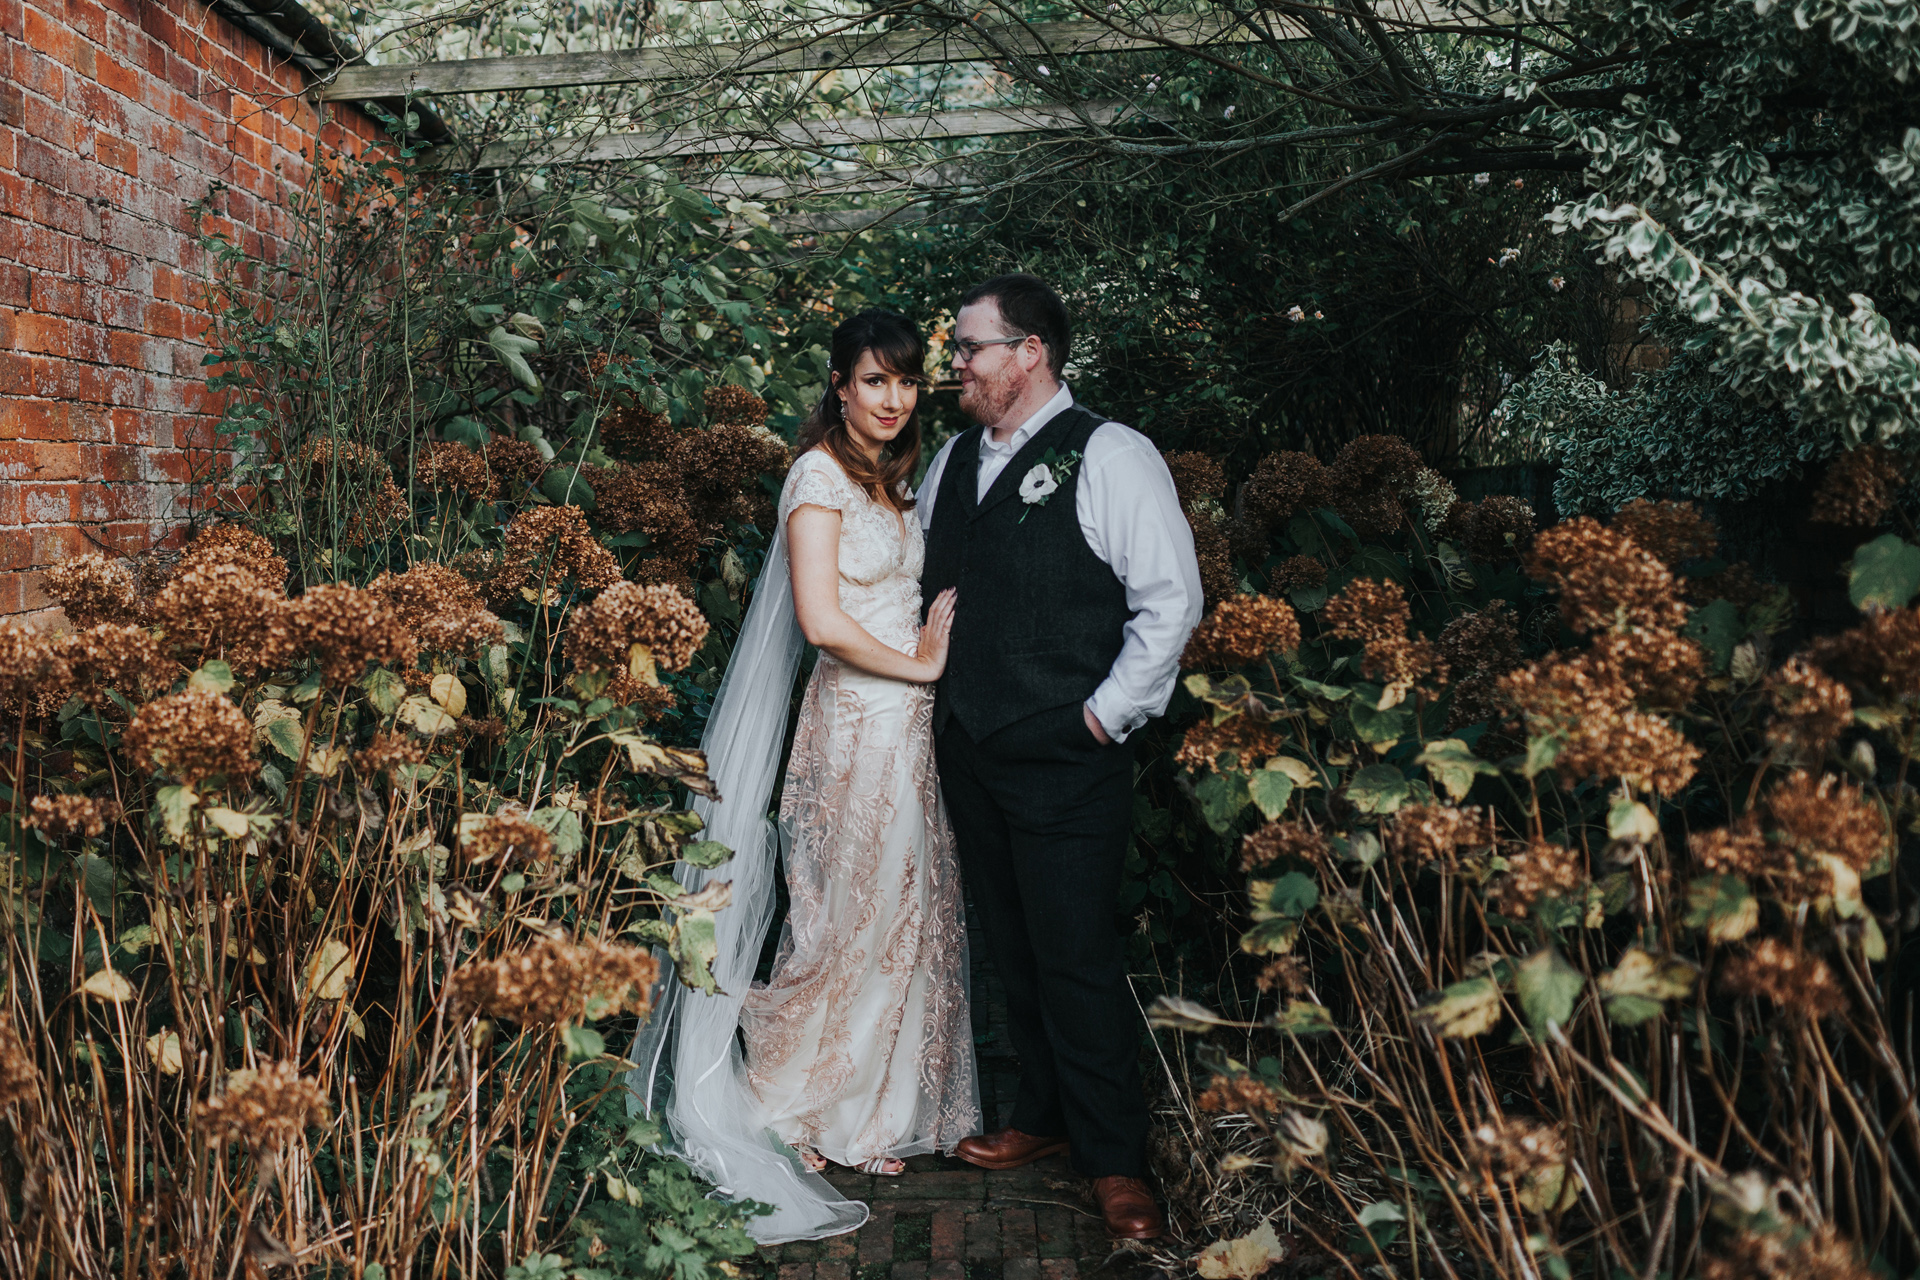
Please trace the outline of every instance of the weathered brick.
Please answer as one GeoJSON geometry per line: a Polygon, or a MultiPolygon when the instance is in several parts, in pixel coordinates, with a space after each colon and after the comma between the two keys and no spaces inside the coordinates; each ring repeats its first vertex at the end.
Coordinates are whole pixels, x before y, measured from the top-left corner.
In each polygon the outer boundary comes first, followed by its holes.
{"type": "Polygon", "coordinates": [[[995,1211],[983,1211],[967,1213],[964,1218],[965,1228],[965,1257],[970,1260],[989,1260],[1000,1256],[999,1216],[995,1211]]]}
{"type": "Polygon", "coordinates": [[[862,1267],[892,1263],[894,1248],[895,1212],[892,1206],[876,1204],[871,1207],[871,1217],[858,1233],[858,1260],[862,1267]]]}
{"type": "Polygon", "coordinates": [[[1031,1209],[1019,1208],[1009,1208],[1002,1211],[1000,1216],[1001,1254],[1003,1258],[1038,1258],[1038,1249],[1035,1216],[1031,1209]]]}
{"type": "Polygon", "coordinates": [[[962,1257],[965,1244],[965,1228],[966,1214],[960,1209],[952,1208],[938,1211],[931,1215],[930,1257],[935,1260],[953,1260],[962,1257]]]}
{"type": "Polygon", "coordinates": [[[814,1280],[814,1267],[811,1262],[795,1262],[791,1263],[782,1263],[779,1267],[777,1273],[778,1280],[814,1280]]]}

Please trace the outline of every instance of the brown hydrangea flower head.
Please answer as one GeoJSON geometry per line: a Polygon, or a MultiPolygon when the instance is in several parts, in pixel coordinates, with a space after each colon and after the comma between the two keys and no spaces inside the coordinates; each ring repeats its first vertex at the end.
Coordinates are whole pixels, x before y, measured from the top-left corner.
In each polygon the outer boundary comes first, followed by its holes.
{"type": "Polygon", "coordinates": [[[671,687],[663,684],[649,684],[632,676],[628,670],[624,668],[616,672],[601,695],[618,706],[628,707],[640,714],[641,724],[656,720],[677,705],[677,698],[671,687]]]}
{"type": "Polygon", "coordinates": [[[1884,812],[1866,797],[1862,788],[1832,774],[1817,775],[1797,769],[1770,789],[1764,801],[1777,839],[1808,861],[1832,856],[1856,872],[1865,872],[1890,850],[1890,834],[1884,812]]]}
{"type": "Polygon", "coordinates": [[[235,782],[250,777],[259,767],[253,756],[253,727],[239,708],[225,696],[203,689],[190,687],[180,693],[155,700],[142,707],[123,734],[122,745],[143,768],[161,768],[195,786],[219,775],[235,782]]]}
{"type": "Polygon", "coordinates": [[[1330,470],[1335,508],[1361,538],[1377,538],[1390,534],[1406,523],[1402,500],[1410,496],[1423,465],[1418,453],[1402,438],[1383,435],[1363,435],[1349,442],[1340,452],[1330,470]]]}
{"type": "Polygon", "coordinates": [[[498,485],[485,456],[456,441],[431,442],[414,460],[416,483],[431,490],[457,490],[479,500],[490,500],[497,495],[498,485]]]}
{"type": "Polygon", "coordinates": [[[1195,1100],[1194,1106],[1201,1112],[1221,1114],[1270,1114],[1284,1107],[1284,1100],[1269,1086],[1251,1075],[1215,1075],[1205,1090],[1195,1100]]]}
{"type": "Polygon", "coordinates": [[[119,819],[121,811],[118,801],[71,794],[41,794],[32,799],[26,825],[39,829],[51,839],[62,840],[76,836],[97,837],[103,834],[108,823],[119,819]]]}
{"type": "Polygon", "coordinates": [[[424,745],[404,734],[384,731],[379,733],[353,757],[355,768],[364,780],[385,774],[391,781],[396,770],[404,766],[425,764],[426,752],[424,745]]]}
{"type": "Polygon", "coordinates": [[[265,537],[234,524],[220,524],[203,529],[183,553],[179,568],[183,570],[194,564],[230,564],[240,567],[252,575],[262,589],[275,593],[283,592],[288,574],[286,560],[274,552],[272,545],[265,537]]]}
{"type": "Polygon", "coordinates": [[[1706,673],[1705,652],[1693,641],[1672,631],[1654,628],[1627,627],[1597,635],[1591,649],[1596,660],[1613,668],[1636,694],[1640,705],[1674,711],[1687,705],[1706,673]]]}
{"type": "Polygon", "coordinates": [[[403,669],[413,668],[417,660],[417,643],[381,593],[344,584],[314,585],[287,606],[288,623],[298,652],[311,652],[319,662],[324,679],[337,687],[359,679],[371,664],[403,669]]]}
{"type": "Polygon", "coordinates": [[[462,833],[461,846],[470,860],[477,863],[499,861],[505,864],[542,863],[551,857],[553,850],[552,836],[545,829],[517,815],[497,813],[485,822],[471,825],[462,833]]]}
{"type": "Polygon", "coordinates": [[[1186,512],[1194,540],[1204,599],[1209,606],[1231,597],[1240,587],[1232,568],[1232,549],[1226,531],[1201,509],[1197,515],[1195,510],[1186,512]]]}
{"type": "Polygon", "coordinates": [[[1479,806],[1413,805],[1401,809],[1382,829],[1388,851],[1399,857],[1421,864],[1436,862],[1448,865],[1454,864],[1459,848],[1488,846],[1493,842],[1490,814],[1479,806]]]}
{"type": "Polygon", "coordinates": [[[1221,601],[1191,634],[1180,664],[1184,667],[1237,667],[1264,660],[1269,654],[1294,652],[1302,641],[1298,617],[1287,603],[1261,595],[1235,595],[1221,601]]]}
{"type": "Polygon", "coordinates": [[[1507,495],[1495,495],[1473,503],[1456,503],[1449,513],[1441,535],[1464,549],[1471,559],[1490,564],[1521,558],[1530,551],[1535,534],[1535,516],[1531,505],[1523,499],[1507,495]]]}
{"type": "Polygon", "coordinates": [[[10,1018],[0,1015],[0,1114],[15,1105],[29,1103],[39,1096],[40,1073],[32,1055],[16,1031],[10,1018]]]}
{"type": "Polygon", "coordinates": [[[64,647],[57,637],[7,620],[0,623],[0,707],[12,713],[24,707],[33,712],[41,711],[42,695],[51,693],[59,698],[55,708],[65,701],[65,690],[70,686],[72,674],[63,652],[64,647]]]}
{"type": "Polygon", "coordinates": [[[1776,873],[1786,864],[1762,832],[1758,815],[1749,813],[1741,816],[1729,827],[1691,833],[1688,838],[1689,850],[1696,865],[1707,872],[1744,878],[1776,873]]]}
{"type": "Polygon", "coordinates": [[[1687,560],[1711,558],[1718,550],[1718,536],[1714,526],[1689,503],[1635,499],[1619,509],[1610,526],[1614,532],[1626,537],[1641,549],[1674,569],[1687,560]]]}
{"type": "Polygon", "coordinates": [[[1861,1262],[1860,1250],[1828,1224],[1813,1226],[1790,1225],[1767,1233],[1743,1232],[1722,1243],[1713,1255],[1702,1257],[1697,1274],[1700,1280],[1876,1280],[1877,1273],[1861,1262]]]}
{"type": "Polygon", "coordinates": [[[492,438],[484,445],[484,458],[490,472],[496,480],[510,481],[526,488],[536,487],[549,464],[538,446],[532,442],[499,438],[492,438]]]}
{"type": "Polygon", "coordinates": [[[1335,637],[1367,643],[1386,638],[1404,638],[1411,621],[1410,607],[1400,586],[1396,582],[1361,578],[1352,581],[1329,601],[1322,614],[1322,619],[1335,637]]]}
{"type": "Polygon", "coordinates": [[[742,425],[756,428],[766,422],[769,411],[766,401],[745,387],[730,384],[708,385],[703,392],[703,403],[707,423],[715,425],[742,425]]]}
{"type": "Polygon", "coordinates": [[[236,1071],[227,1076],[223,1088],[194,1107],[195,1122],[213,1143],[241,1142],[256,1150],[279,1146],[299,1136],[306,1128],[327,1123],[329,1111],[318,1082],[301,1076],[293,1062],[272,1061],[257,1069],[236,1071]]]}
{"type": "Polygon", "coordinates": [[[1705,604],[1715,599],[1725,599],[1743,610],[1759,603],[1770,595],[1784,589],[1762,581],[1751,565],[1745,562],[1735,562],[1714,573],[1684,580],[1682,584],[1683,593],[1690,603],[1705,604]]]}
{"type": "Polygon", "coordinates": [[[1475,1127],[1468,1132],[1465,1147],[1470,1157],[1498,1178],[1518,1180],[1565,1163],[1567,1154],[1564,1138],[1558,1129],[1521,1117],[1502,1117],[1475,1127]]]}
{"type": "Polygon", "coordinates": [[[470,655],[479,645],[499,640],[503,632],[499,618],[487,609],[479,590],[451,566],[425,560],[398,574],[382,573],[368,589],[383,599],[398,619],[401,627],[417,639],[421,652],[470,655]]]}
{"type": "Polygon", "coordinates": [[[649,950],[594,940],[582,943],[542,938],[525,948],[488,961],[472,961],[455,971],[447,986],[450,1007],[459,1017],[474,1012],[526,1025],[562,1028],[590,1017],[608,1016],[623,1010],[644,1014],[651,1008],[651,990],[660,970],[649,950]]]}
{"type": "Polygon", "coordinates": [[[566,636],[565,653],[578,669],[591,671],[627,668],[632,645],[646,645],[658,666],[668,670],[683,670],[704,642],[710,626],[696,605],[674,588],[657,584],[645,587],[624,581],[609,588],[593,601],[575,612],[566,636]]]}
{"type": "Polygon", "coordinates": [[[1305,962],[1297,955],[1283,955],[1268,963],[1256,977],[1256,987],[1263,992],[1279,991],[1289,996],[1303,995],[1310,989],[1311,983],[1305,962]]]}
{"type": "Polygon", "coordinates": [[[1552,581],[1560,590],[1562,618],[1574,632],[1585,634],[1622,625],[1677,631],[1684,626],[1688,614],[1677,595],[1674,578],[1666,565],[1618,532],[1606,528],[1590,517],[1577,517],[1538,534],[1527,568],[1534,578],[1552,581]]]}
{"type": "Polygon", "coordinates": [[[1223,468],[1218,460],[1205,454],[1196,452],[1171,452],[1161,454],[1176,485],[1177,496],[1183,509],[1196,500],[1203,498],[1221,499],[1226,491],[1226,480],[1223,468]]]}
{"type": "Polygon", "coordinates": [[[1503,719],[1511,712],[1512,704],[1500,690],[1499,680],[1521,664],[1518,630],[1512,612],[1505,601],[1496,601],[1485,608],[1457,616],[1443,627],[1436,645],[1453,676],[1449,727],[1503,719]]]}
{"type": "Polygon", "coordinates": [[[1634,707],[1634,692],[1614,665],[1591,653],[1557,654],[1501,678],[1500,689],[1522,711],[1529,736],[1559,735],[1565,740],[1554,766],[1568,786],[1588,777],[1616,777],[1665,797],[1674,794],[1692,780],[1701,751],[1661,716],[1634,707]]]}
{"type": "Polygon", "coordinates": [[[1823,523],[1853,527],[1876,527],[1888,514],[1906,483],[1906,459],[1881,445],[1863,445],[1840,455],[1830,465],[1814,495],[1811,507],[1811,519],[1823,523]]]}
{"type": "Polygon", "coordinates": [[[673,429],[667,415],[645,408],[628,406],[616,409],[603,418],[600,425],[600,436],[604,449],[621,456],[649,454],[663,456],[670,451],[673,429]]]}
{"type": "Polygon", "coordinates": [[[1267,455],[1261,460],[1244,488],[1241,501],[1249,516],[1271,530],[1282,526],[1295,514],[1328,506],[1332,500],[1333,482],[1325,467],[1310,454],[1284,451],[1267,455]]]}
{"type": "Polygon", "coordinates": [[[1799,656],[1790,659],[1768,679],[1767,688],[1775,711],[1766,731],[1769,745],[1790,754],[1817,756],[1834,743],[1853,723],[1853,702],[1848,688],[1799,656]]]}
{"type": "Polygon", "coordinates": [[[391,466],[373,447],[356,442],[315,439],[305,449],[307,494],[316,500],[332,496],[347,520],[344,532],[345,541],[356,548],[386,538],[411,513],[404,494],[394,483],[391,466]]]}
{"type": "Polygon", "coordinates": [[[168,658],[160,641],[144,626],[101,623],[61,637],[61,651],[70,667],[72,688],[96,709],[109,705],[108,689],[137,702],[169,688],[179,670],[179,664],[168,658]]]}
{"type": "Polygon", "coordinates": [[[239,563],[189,557],[152,601],[151,618],[163,630],[168,646],[211,657],[223,657],[242,675],[283,663],[291,655],[291,635],[286,625],[284,596],[264,586],[254,571],[239,563]]]}
{"type": "Polygon", "coordinates": [[[1839,635],[1817,638],[1809,648],[1807,658],[1825,670],[1851,676],[1878,697],[1891,700],[1920,697],[1920,609],[1912,608],[1869,613],[1858,626],[1839,635]]]}
{"type": "Polygon", "coordinates": [[[1250,872],[1286,859],[1299,859],[1318,867],[1327,864],[1328,844],[1323,836],[1298,822],[1269,822],[1242,838],[1240,849],[1242,870],[1250,872]]]}
{"type": "Polygon", "coordinates": [[[85,628],[104,623],[133,624],[141,621],[141,610],[132,573],[121,562],[109,560],[98,554],[89,554],[67,560],[46,571],[45,586],[48,594],[61,603],[68,621],[75,627],[85,628]]]}
{"type": "Polygon", "coordinates": [[[1764,997],[1779,1007],[1808,1019],[1817,1019],[1845,1010],[1849,1002],[1844,988],[1824,959],[1773,938],[1764,938],[1754,943],[1747,953],[1729,958],[1720,971],[1721,988],[1739,995],[1764,997]]]}
{"type": "Polygon", "coordinates": [[[1584,860],[1579,851],[1536,839],[1507,853],[1508,871],[1494,889],[1494,896],[1504,914],[1525,918],[1534,903],[1545,897],[1565,897],[1588,881],[1584,860]]]}
{"type": "Polygon", "coordinates": [[[1272,578],[1274,584],[1278,589],[1291,590],[1324,586],[1329,575],[1324,563],[1314,556],[1296,555],[1282,562],[1273,573],[1272,578]]]}
{"type": "Polygon", "coordinates": [[[622,580],[618,560],[592,535],[583,511],[577,506],[539,506],[523,512],[515,518],[506,533],[503,562],[492,583],[496,598],[510,598],[516,593],[533,590],[543,582],[551,589],[570,577],[582,590],[601,590],[622,580]]]}
{"type": "Polygon", "coordinates": [[[1217,757],[1226,752],[1235,753],[1242,770],[1251,769],[1280,750],[1281,738],[1272,725],[1251,714],[1242,713],[1230,717],[1215,725],[1204,720],[1188,729],[1175,759],[1177,766],[1196,772],[1211,771],[1217,767],[1217,757]]]}
{"type": "Polygon", "coordinates": [[[667,462],[640,462],[592,470],[588,477],[597,498],[596,518],[606,528],[616,533],[645,532],[653,555],[641,571],[654,581],[689,580],[706,535],[691,513],[691,503],[678,470],[667,462]]]}

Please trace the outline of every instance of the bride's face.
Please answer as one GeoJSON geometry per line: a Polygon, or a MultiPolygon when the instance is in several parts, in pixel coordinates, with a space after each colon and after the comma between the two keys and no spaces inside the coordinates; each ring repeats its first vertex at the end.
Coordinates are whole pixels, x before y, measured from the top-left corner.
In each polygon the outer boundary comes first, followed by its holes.
{"type": "Polygon", "coordinates": [[[887,369],[869,349],[862,353],[849,378],[838,388],[850,437],[870,456],[877,456],[882,448],[901,433],[914,411],[922,380],[916,376],[900,374],[887,369]]]}

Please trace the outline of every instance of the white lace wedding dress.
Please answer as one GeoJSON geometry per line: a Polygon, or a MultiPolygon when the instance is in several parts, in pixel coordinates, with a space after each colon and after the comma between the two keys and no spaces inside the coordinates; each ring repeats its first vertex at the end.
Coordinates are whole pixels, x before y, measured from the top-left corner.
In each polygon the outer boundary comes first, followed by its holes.
{"type": "MultiPolygon", "coordinates": [[[[946,1149],[979,1129],[979,1106],[966,986],[965,938],[958,867],[938,788],[932,744],[933,688],[874,676],[821,654],[807,687],[779,804],[791,905],[769,982],[752,986],[740,1011],[747,1081],[778,1137],[845,1165],[946,1149]]],[[[800,457],[788,476],[778,508],[781,526],[802,503],[840,511],[839,596],[841,608],[879,641],[911,654],[918,634],[924,542],[920,522],[868,497],[826,452],[816,449],[800,457]]]]}

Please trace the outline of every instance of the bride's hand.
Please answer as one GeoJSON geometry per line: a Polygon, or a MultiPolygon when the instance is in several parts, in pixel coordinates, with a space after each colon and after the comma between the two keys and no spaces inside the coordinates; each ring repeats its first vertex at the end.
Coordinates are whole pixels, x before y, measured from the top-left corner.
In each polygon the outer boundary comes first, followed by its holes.
{"type": "Polygon", "coordinates": [[[956,589],[949,588],[938,595],[929,610],[927,619],[920,632],[916,655],[925,670],[922,682],[931,683],[937,681],[943,675],[947,660],[951,628],[954,616],[957,596],[956,589]]]}

